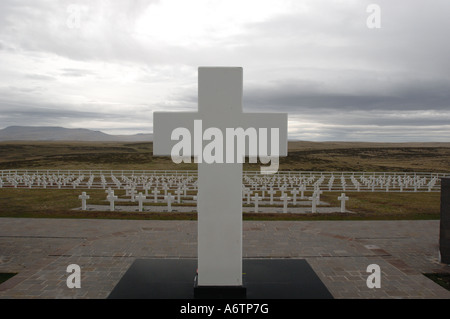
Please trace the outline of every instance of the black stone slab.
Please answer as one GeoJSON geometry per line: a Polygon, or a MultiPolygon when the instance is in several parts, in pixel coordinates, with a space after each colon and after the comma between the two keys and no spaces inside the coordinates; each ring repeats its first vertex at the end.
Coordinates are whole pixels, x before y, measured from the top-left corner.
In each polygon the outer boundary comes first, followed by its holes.
{"type": "Polygon", "coordinates": [[[326,287],[305,259],[244,259],[243,265],[244,277],[244,284],[247,288],[247,299],[331,299],[333,298],[326,287]]]}
{"type": "Polygon", "coordinates": [[[198,286],[194,285],[194,298],[197,299],[246,299],[246,286],[198,286]]]}
{"type": "MultiPolygon", "coordinates": [[[[306,260],[300,259],[243,259],[243,280],[247,299],[332,299],[332,296],[306,260]]],[[[197,265],[197,259],[137,259],[130,267],[110,294],[108,299],[194,299],[194,284],[197,265]]],[[[203,295],[202,298],[210,298],[203,295]]]]}
{"type": "Polygon", "coordinates": [[[439,241],[441,260],[442,263],[450,264],[450,178],[441,178],[441,194],[440,217],[440,236],[439,241]]]}

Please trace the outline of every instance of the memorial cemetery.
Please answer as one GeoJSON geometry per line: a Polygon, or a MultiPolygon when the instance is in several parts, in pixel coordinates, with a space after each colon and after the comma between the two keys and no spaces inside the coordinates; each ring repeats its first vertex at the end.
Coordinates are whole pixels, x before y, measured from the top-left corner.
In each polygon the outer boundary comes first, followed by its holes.
{"type": "MultiPolygon", "coordinates": [[[[0,189],[37,189],[53,191],[68,189],[79,190],[79,207],[72,207],[75,209],[91,211],[158,212],[196,212],[197,208],[198,176],[197,172],[192,170],[145,171],[133,170],[1,170],[0,175],[0,189]],[[89,191],[104,190],[103,204],[90,204],[89,191]]],[[[440,193],[440,178],[447,175],[443,173],[371,172],[301,172],[281,171],[273,175],[263,175],[257,171],[244,171],[242,182],[242,203],[244,212],[265,213],[328,213],[349,212],[345,208],[353,193],[382,193],[386,194],[399,193],[411,194],[416,193],[440,193]],[[339,202],[340,206],[332,207],[319,199],[322,192],[332,193],[339,202]]]]}
{"type": "MultiPolygon", "coordinates": [[[[195,216],[197,235],[196,241],[197,253],[184,258],[150,258],[146,255],[128,260],[128,268],[108,291],[108,298],[266,298],[334,298],[322,280],[326,271],[340,269],[327,267],[318,274],[305,259],[280,257],[277,249],[267,250],[256,258],[245,258],[249,253],[243,253],[243,220],[247,217],[264,220],[268,214],[275,220],[283,220],[285,215],[294,220],[303,216],[310,218],[333,216],[360,216],[360,208],[351,201],[369,198],[378,200],[390,212],[394,206],[402,205],[387,199],[399,195],[405,195],[404,201],[416,202],[431,198],[436,200],[441,193],[441,188],[449,188],[446,183],[449,173],[435,167],[428,172],[402,170],[297,170],[291,158],[279,161],[278,156],[288,156],[287,113],[242,113],[242,68],[199,68],[199,110],[192,113],[155,113],[152,152],[157,163],[157,156],[172,156],[172,162],[181,165],[180,169],[118,169],[98,168],[99,162],[91,160],[96,168],[90,169],[80,161],[77,168],[4,168],[10,164],[0,163],[0,199],[3,205],[2,215],[12,206],[27,205],[27,193],[36,192],[44,211],[52,209],[52,196],[65,204],[67,217],[78,216],[84,218],[90,213],[104,212],[102,217],[119,213],[124,220],[129,216],[151,219],[155,216],[195,216]],[[259,147],[237,143],[228,149],[230,140],[235,142],[234,135],[241,133],[259,147]],[[226,148],[222,139],[224,131],[228,139],[226,148]],[[249,165],[243,166],[245,156],[250,158],[249,165]],[[202,149],[205,141],[215,140],[202,149]],[[203,132],[202,121],[207,124],[203,132]],[[231,133],[228,126],[236,128],[231,133]],[[270,155],[266,144],[270,143],[270,155]],[[174,143],[178,153],[174,155],[174,143]]],[[[407,275],[413,272],[376,245],[366,244],[361,258],[372,257],[382,258],[407,275]]],[[[448,259],[448,223],[441,217],[441,248],[443,262],[448,259]]],[[[320,258],[335,256],[352,258],[345,249],[333,249],[331,253],[304,255],[320,258]]],[[[353,240],[337,233],[332,240],[345,240],[345,244],[354,249],[353,240]]],[[[365,282],[358,269],[354,278],[358,285],[365,282]]],[[[336,297],[347,291],[331,286],[336,297]]],[[[313,244],[314,250],[327,248],[320,244],[313,244]]],[[[386,295],[395,296],[397,290],[391,288],[386,295]]],[[[330,232],[322,231],[314,235],[331,236],[330,232]]],[[[356,168],[364,159],[364,155],[356,159],[356,168]]],[[[435,207],[427,217],[436,218],[435,207]]],[[[124,232],[114,232],[113,236],[122,236],[124,232]]],[[[297,249],[303,245],[295,244],[290,249],[297,249]]],[[[437,295],[446,296],[445,292],[438,290],[437,295]]],[[[138,232],[154,229],[142,227],[138,232]]],[[[139,159],[139,165],[155,166],[144,163],[139,159]]],[[[255,225],[246,230],[261,229],[255,225]]],[[[373,288],[367,278],[367,288],[373,288]]],[[[249,240],[253,245],[259,240],[249,240]]],[[[112,158],[105,155],[105,162],[112,158]]],[[[58,157],[53,154],[46,159],[58,157]]],[[[373,265],[364,265],[366,270],[373,265]]]]}

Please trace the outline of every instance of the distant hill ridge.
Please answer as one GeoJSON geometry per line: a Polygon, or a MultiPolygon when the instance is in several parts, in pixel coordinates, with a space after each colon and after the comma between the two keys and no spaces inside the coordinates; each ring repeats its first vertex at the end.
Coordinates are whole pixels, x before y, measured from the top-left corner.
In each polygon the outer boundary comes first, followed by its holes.
{"type": "Polygon", "coordinates": [[[72,129],[61,127],[54,127],[44,126],[40,127],[28,126],[10,126],[0,130],[0,141],[106,141],[137,142],[148,142],[153,140],[153,134],[118,135],[112,135],[97,131],[86,129],[72,129]]]}

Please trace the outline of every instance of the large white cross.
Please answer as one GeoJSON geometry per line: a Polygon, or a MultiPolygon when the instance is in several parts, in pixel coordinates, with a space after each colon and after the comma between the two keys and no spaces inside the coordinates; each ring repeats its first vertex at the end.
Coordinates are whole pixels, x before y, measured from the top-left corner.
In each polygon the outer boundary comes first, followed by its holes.
{"type": "MultiPolygon", "coordinates": [[[[201,199],[198,203],[198,286],[242,286],[242,163],[207,163],[198,161],[198,195],[201,199]]],[[[275,113],[242,113],[243,71],[241,67],[199,67],[198,72],[198,112],[171,113],[155,112],[153,116],[153,135],[154,140],[153,151],[154,155],[171,155],[172,148],[177,141],[171,140],[171,134],[175,128],[187,128],[192,136],[201,134],[203,138],[203,132],[194,131],[194,120],[202,120],[203,128],[215,127],[225,133],[226,128],[255,128],[258,133],[259,128],[279,128],[279,156],[287,156],[287,114],[275,113]]],[[[199,146],[201,152],[206,143],[202,141],[201,145],[192,145],[192,154],[197,155],[199,146]]],[[[225,154],[226,147],[224,142],[223,149],[225,154]]],[[[245,155],[249,155],[247,146],[245,155]]]]}

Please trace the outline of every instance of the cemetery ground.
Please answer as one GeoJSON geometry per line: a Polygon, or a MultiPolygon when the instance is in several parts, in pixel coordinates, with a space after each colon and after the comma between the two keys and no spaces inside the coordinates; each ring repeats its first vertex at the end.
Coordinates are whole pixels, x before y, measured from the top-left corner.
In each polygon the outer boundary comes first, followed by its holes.
{"type": "MultiPolygon", "coordinates": [[[[105,189],[30,189],[0,188],[0,298],[106,298],[135,258],[196,258],[196,213],[164,212],[165,203],[152,204],[161,206],[161,212],[139,212],[80,210],[81,202],[78,197],[84,190],[90,197],[88,204],[105,205],[105,189]],[[67,275],[65,267],[71,263],[81,264],[82,272],[82,289],[67,289],[65,279],[67,275]]],[[[450,298],[450,292],[433,283],[425,274],[434,281],[443,285],[448,284],[449,267],[438,262],[438,248],[440,192],[363,192],[348,191],[346,207],[351,213],[312,214],[244,213],[244,258],[305,258],[335,298],[450,298]],[[382,270],[382,289],[368,289],[366,267],[372,263],[379,264],[382,270]]],[[[289,142],[289,157],[281,158],[280,171],[433,172],[450,173],[450,143],[408,143],[396,144],[331,142],[327,143],[289,142]]],[[[123,170],[196,170],[196,164],[173,164],[169,157],[152,157],[152,143],[20,142],[1,142],[0,147],[0,170],[23,169],[84,169],[123,170]]],[[[339,196],[341,192],[329,192],[324,189],[320,200],[336,207],[340,206],[339,196]]],[[[259,165],[244,164],[244,170],[259,170],[259,165]]],[[[114,191],[120,198],[126,194],[123,189],[114,191]]],[[[187,202],[172,206],[196,206],[187,202]]],[[[120,204],[137,206],[137,202],[120,204]]]]}
{"type": "MultiPolygon", "coordinates": [[[[416,172],[448,172],[450,167],[450,143],[381,143],[337,142],[289,142],[289,156],[280,159],[280,171],[319,171],[416,172]]],[[[51,169],[152,170],[196,170],[196,164],[174,164],[169,157],[153,157],[153,143],[73,142],[1,142],[0,147],[0,169],[51,169]]],[[[351,197],[345,206],[354,213],[320,215],[308,214],[244,213],[244,219],[276,220],[333,219],[439,219],[439,193],[414,193],[352,192],[346,194],[351,197]]],[[[72,208],[80,206],[80,190],[10,189],[3,188],[0,192],[0,216],[10,217],[101,218],[139,219],[196,219],[196,213],[163,213],[163,206],[160,213],[73,211],[72,208]]],[[[105,195],[104,190],[91,189],[87,191],[90,204],[105,205],[105,195]]],[[[322,198],[332,206],[340,206],[337,198],[341,193],[324,191],[322,198]]],[[[260,166],[255,164],[244,164],[244,170],[258,170],[260,166]]],[[[191,204],[174,204],[174,206],[195,206],[191,204]]],[[[124,191],[119,190],[115,193],[120,197],[124,191]]],[[[306,196],[312,195],[307,192],[306,196]]]]}
{"type": "MultiPolygon", "coordinates": [[[[81,193],[79,189],[63,189],[59,190],[51,189],[23,189],[3,188],[0,192],[0,217],[64,218],[91,218],[114,219],[150,219],[173,220],[196,220],[198,215],[194,212],[177,212],[177,207],[196,207],[194,203],[172,204],[174,211],[170,213],[165,212],[167,204],[163,203],[152,204],[152,206],[161,206],[161,212],[149,212],[101,211],[89,210],[85,211],[72,209],[81,205],[78,197],[81,193]]],[[[431,193],[424,192],[412,193],[387,193],[355,192],[347,194],[350,198],[345,207],[353,213],[343,213],[315,214],[311,213],[301,214],[287,213],[283,214],[277,213],[256,213],[246,212],[242,215],[244,220],[396,220],[439,219],[440,194],[435,192],[431,193]]],[[[87,204],[98,205],[107,205],[105,191],[101,189],[86,190],[90,198],[87,204]]],[[[336,192],[324,192],[321,196],[321,201],[326,202],[331,206],[338,207],[340,203],[337,198],[340,194],[336,192]]],[[[125,195],[125,190],[116,190],[115,194],[120,197],[125,195]]],[[[120,205],[137,207],[137,203],[125,202],[120,205]]],[[[253,204],[244,204],[244,207],[253,207],[253,204]]],[[[305,196],[310,196],[312,192],[307,192],[305,196]]]]}

